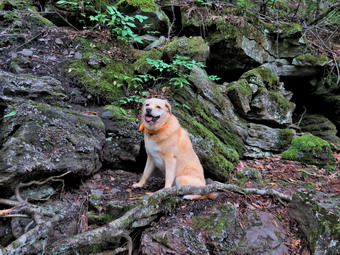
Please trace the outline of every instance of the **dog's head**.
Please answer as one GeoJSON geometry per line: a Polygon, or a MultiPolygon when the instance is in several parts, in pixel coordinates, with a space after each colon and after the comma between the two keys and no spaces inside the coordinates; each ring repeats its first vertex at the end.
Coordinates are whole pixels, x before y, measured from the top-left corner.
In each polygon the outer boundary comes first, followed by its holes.
{"type": "Polygon", "coordinates": [[[167,100],[157,99],[158,98],[153,98],[145,101],[142,108],[142,114],[143,122],[149,126],[158,126],[155,124],[163,124],[167,122],[170,117],[171,113],[171,107],[167,100]]]}

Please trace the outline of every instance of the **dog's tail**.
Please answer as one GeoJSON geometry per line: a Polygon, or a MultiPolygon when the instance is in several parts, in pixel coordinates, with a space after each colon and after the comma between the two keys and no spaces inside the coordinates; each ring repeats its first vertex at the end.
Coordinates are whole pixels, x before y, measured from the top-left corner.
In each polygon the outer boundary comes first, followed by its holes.
{"type": "Polygon", "coordinates": [[[210,193],[205,195],[187,195],[183,196],[183,199],[192,200],[207,199],[211,199],[213,200],[217,198],[218,194],[215,192],[210,193]]]}

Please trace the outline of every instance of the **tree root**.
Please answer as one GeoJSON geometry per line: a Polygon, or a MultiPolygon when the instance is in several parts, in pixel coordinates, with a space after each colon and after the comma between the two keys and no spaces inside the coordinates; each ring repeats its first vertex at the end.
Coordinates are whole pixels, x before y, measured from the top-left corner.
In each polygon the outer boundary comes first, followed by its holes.
{"type": "MultiPolygon", "coordinates": [[[[79,250],[89,245],[95,245],[109,242],[117,238],[124,237],[126,238],[127,233],[130,233],[134,227],[134,223],[143,221],[144,225],[148,225],[155,219],[154,215],[165,212],[170,209],[166,205],[165,200],[170,197],[189,194],[197,194],[202,195],[217,191],[234,192],[242,194],[255,194],[272,196],[287,201],[293,200],[290,196],[276,191],[272,189],[262,190],[264,189],[246,188],[242,188],[235,185],[216,183],[202,187],[195,187],[191,186],[179,187],[175,187],[163,189],[156,192],[121,217],[111,222],[107,225],[90,231],[84,232],[75,236],[53,243],[44,250],[43,254],[70,254],[76,250],[79,250]]],[[[137,224],[139,228],[142,225],[137,224]]]]}
{"type": "MultiPolygon", "coordinates": [[[[100,245],[119,240],[123,238],[127,240],[127,247],[116,247],[120,249],[128,250],[132,255],[132,241],[129,235],[134,228],[149,225],[152,221],[156,219],[158,214],[169,211],[174,205],[173,201],[166,203],[166,200],[174,196],[180,196],[190,194],[195,194],[202,195],[218,191],[239,193],[244,195],[249,194],[254,194],[272,196],[289,202],[293,199],[288,195],[276,191],[272,189],[268,189],[242,188],[235,185],[218,183],[216,182],[203,187],[186,186],[182,187],[175,187],[163,189],[156,192],[127,212],[121,217],[104,226],[58,241],[48,245],[48,237],[52,232],[57,223],[63,220],[62,216],[57,215],[46,211],[40,207],[24,202],[20,202],[4,199],[0,199],[0,203],[16,207],[20,207],[20,212],[24,212],[31,216],[36,222],[36,227],[23,235],[6,247],[2,252],[6,254],[51,254],[55,255],[60,254],[72,254],[75,252],[91,246],[100,245]]],[[[175,203],[181,201],[176,199],[175,203]]]]}
{"type": "Polygon", "coordinates": [[[71,172],[67,172],[57,176],[52,176],[46,179],[38,181],[32,181],[28,183],[20,183],[15,190],[15,196],[18,201],[0,198],[0,204],[11,206],[14,208],[2,210],[3,213],[0,216],[6,218],[10,217],[12,218],[16,217],[23,218],[32,218],[33,220],[25,229],[26,233],[22,235],[4,249],[0,250],[0,255],[5,254],[37,254],[44,250],[47,245],[48,237],[54,229],[54,227],[58,222],[62,220],[62,216],[56,214],[36,205],[29,203],[20,196],[20,187],[27,187],[34,184],[37,185],[42,185],[52,180],[55,181],[63,181],[60,178],[71,172]],[[27,232],[28,228],[32,226],[33,222],[37,225],[34,228],[27,232]]]}

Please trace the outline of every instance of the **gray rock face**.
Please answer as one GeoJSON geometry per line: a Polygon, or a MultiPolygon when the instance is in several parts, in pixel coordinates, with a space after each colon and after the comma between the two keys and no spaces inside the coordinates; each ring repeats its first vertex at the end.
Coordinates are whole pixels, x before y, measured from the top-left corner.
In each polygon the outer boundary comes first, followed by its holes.
{"type": "Polygon", "coordinates": [[[288,125],[292,123],[292,114],[295,108],[295,104],[284,99],[280,94],[266,90],[261,90],[254,96],[252,100],[250,105],[252,110],[248,112],[246,118],[252,120],[258,121],[269,122],[282,125],[288,125]]]}
{"type": "Polygon", "coordinates": [[[272,72],[281,77],[288,77],[292,78],[292,77],[296,78],[301,77],[310,77],[319,73],[320,73],[321,69],[318,69],[314,67],[306,66],[297,66],[290,64],[287,60],[287,62],[283,64],[282,62],[274,61],[272,62],[263,64],[262,66],[271,70],[272,72]]]}
{"type": "Polygon", "coordinates": [[[285,235],[284,226],[270,214],[265,212],[252,211],[244,215],[243,222],[246,222],[243,228],[240,227],[237,210],[234,206],[226,205],[222,205],[206,209],[204,212],[194,216],[187,216],[185,222],[180,222],[175,219],[170,219],[171,224],[161,223],[157,226],[144,231],[141,241],[142,250],[142,254],[212,254],[283,254],[288,252],[288,248],[283,244],[290,239],[285,235]]]}
{"type": "Polygon", "coordinates": [[[283,129],[285,130],[279,129],[271,128],[267,126],[258,124],[250,123],[248,132],[249,136],[245,139],[246,148],[246,152],[244,153],[244,157],[257,158],[265,156],[270,156],[274,152],[278,153],[283,150],[287,148],[291,141],[295,133],[295,131],[291,129],[283,129]]]}
{"type": "Polygon", "coordinates": [[[101,155],[100,151],[105,137],[104,129],[104,125],[98,116],[90,116],[44,104],[39,104],[28,101],[13,106],[17,112],[15,115],[4,119],[1,126],[1,133],[0,140],[2,144],[0,151],[0,187],[12,184],[28,178],[27,174],[30,174],[29,179],[38,174],[69,171],[81,175],[89,175],[97,171],[101,166],[100,159],[101,155]]]}
{"type": "Polygon", "coordinates": [[[307,238],[312,254],[321,255],[326,254],[335,255],[340,253],[339,245],[340,241],[340,207],[339,209],[340,201],[340,195],[330,194],[315,191],[299,190],[294,196],[292,201],[289,205],[289,215],[298,222],[298,226],[307,238]]]}
{"type": "Polygon", "coordinates": [[[143,133],[138,131],[139,124],[132,118],[126,117],[128,116],[123,117],[122,113],[118,114],[115,110],[106,109],[101,115],[101,117],[105,125],[105,129],[108,137],[105,141],[103,148],[103,163],[110,165],[110,168],[128,169],[130,170],[138,164],[140,169],[138,170],[143,170],[146,162],[137,162],[139,157],[140,152],[142,148],[143,133]]]}
{"type": "Polygon", "coordinates": [[[20,101],[24,101],[29,99],[38,102],[42,102],[55,104],[60,105],[63,101],[67,99],[63,88],[60,82],[55,79],[51,77],[33,77],[29,75],[18,75],[0,70],[0,98],[4,101],[10,101],[15,102],[20,101]]]}

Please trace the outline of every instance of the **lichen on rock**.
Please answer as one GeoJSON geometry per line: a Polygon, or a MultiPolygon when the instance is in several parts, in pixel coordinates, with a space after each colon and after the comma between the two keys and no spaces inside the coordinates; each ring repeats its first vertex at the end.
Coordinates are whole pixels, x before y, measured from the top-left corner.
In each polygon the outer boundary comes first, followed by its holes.
{"type": "Polygon", "coordinates": [[[339,254],[340,230],[340,218],[339,209],[340,199],[339,195],[333,194],[329,194],[317,191],[300,189],[295,194],[292,201],[289,205],[289,216],[293,218],[298,224],[299,229],[304,233],[308,241],[312,254],[320,255],[323,254],[339,254]]]}

